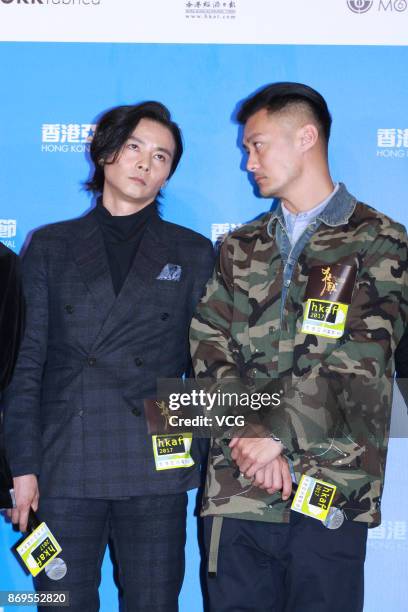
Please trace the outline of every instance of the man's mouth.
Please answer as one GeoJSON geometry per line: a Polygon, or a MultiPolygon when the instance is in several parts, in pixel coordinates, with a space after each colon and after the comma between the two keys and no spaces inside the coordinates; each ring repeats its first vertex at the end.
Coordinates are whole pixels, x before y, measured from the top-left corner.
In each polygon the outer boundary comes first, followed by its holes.
{"type": "Polygon", "coordinates": [[[146,185],[146,182],[140,177],[129,177],[129,178],[131,181],[144,186],[146,185]]]}

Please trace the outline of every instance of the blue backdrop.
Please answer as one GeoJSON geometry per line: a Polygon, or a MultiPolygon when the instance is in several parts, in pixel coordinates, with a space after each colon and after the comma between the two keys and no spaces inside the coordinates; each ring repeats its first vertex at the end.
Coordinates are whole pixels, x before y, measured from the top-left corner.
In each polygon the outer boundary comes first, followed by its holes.
{"type": "MultiPolygon", "coordinates": [[[[165,191],[162,216],[212,237],[233,225],[247,221],[269,207],[270,203],[256,197],[244,171],[241,151],[237,143],[238,131],[230,116],[239,101],[264,83],[280,80],[300,80],[318,89],[326,98],[334,118],[330,155],[333,179],[343,181],[354,195],[407,225],[408,209],[406,202],[408,146],[408,82],[402,75],[408,59],[408,47],[363,47],[215,45],[0,43],[1,86],[0,109],[0,240],[18,252],[29,232],[40,225],[80,215],[92,204],[81,184],[90,174],[86,151],[97,115],[111,106],[154,98],[167,104],[184,132],[185,156],[165,191]]],[[[365,612],[405,611],[408,592],[406,568],[408,480],[406,474],[407,439],[391,440],[383,508],[383,525],[369,534],[365,612]]],[[[198,556],[191,502],[188,539],[186,579],[182,595],[181,612],[198,612],[202,609],[198,579],[198,556]]],[[[1,569],[0,590],[33,589],[8,549],[18,536],[3,522],[0,526],[1,569]]],[[[118,609],[109,557],[105,558],[101,592],[102,612],[118,609]]]]}

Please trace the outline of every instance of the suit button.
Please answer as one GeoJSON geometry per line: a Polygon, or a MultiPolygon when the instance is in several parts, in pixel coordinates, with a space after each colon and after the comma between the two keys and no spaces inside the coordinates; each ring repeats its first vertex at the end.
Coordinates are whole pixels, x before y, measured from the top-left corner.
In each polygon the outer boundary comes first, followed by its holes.
{"type": "Polygon", "coordinates": [[[141,414],[141,410],[137,407],[136,407],[131,410],[131,411],[134,416],[140,416],[141,414]]]}
{"type": "Polygon", "coordinates": [[[136,357],[134,360],[134,361],[137,367],[138,365],[139,367],[143,365],[143,361],[140,357],[136,357]]]}
{"type": "Polygon", "coordinates": [[[87,361],[89,366],[92,367],[96,364],[96,358],[94,357],[89,357],[87,361]]]}
{"type": "Polygon", "coordinates": [[[83,410],[82,409],[78,412],[78,416],[83,417],[83,410]]]}
{"type": "Polygon", "coordinates": [[[166,321],[169,317],[169,313],[165,312],[163,312],[162,314],[161,312],[160,318],[162,321],[166,321]]]}
{"type": "Polygon", "coordinates": [[[73,314],[74,310],[74,308],[71,304],[67,304],[66,306],[65,304],[65,311],[69,314],[73,314]]]}

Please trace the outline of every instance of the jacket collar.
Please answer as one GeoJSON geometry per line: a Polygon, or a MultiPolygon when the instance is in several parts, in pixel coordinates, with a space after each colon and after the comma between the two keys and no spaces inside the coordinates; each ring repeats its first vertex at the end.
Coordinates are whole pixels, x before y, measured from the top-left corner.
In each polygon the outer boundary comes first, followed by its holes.
{"type": "MultiPolygon", "coordinates": [[[[357,202],[356,198],[349,193],[343,183],[339,183],[339,188],[323,210],[317,215],[316,220],[321,222],[328,226],[333,227],[341,226],[347,222],[353,213],[357,202]]],[[[280,199],[276,207],[272,213],[267,225],[267,232],[269,236],[272,236],[273,225],[276,219],[285,227],[285,222],[280,199]]]]}

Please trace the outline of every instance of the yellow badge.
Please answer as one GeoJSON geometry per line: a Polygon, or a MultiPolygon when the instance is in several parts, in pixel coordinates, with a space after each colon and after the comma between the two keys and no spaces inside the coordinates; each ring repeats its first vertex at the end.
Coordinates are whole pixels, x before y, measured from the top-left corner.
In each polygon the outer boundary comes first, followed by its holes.
{"type": "Polygon", "coordinates": [[[60,546],[46,524],[43,521],[23,542],[16,547],[16,551],[31,574],[35,576],[41,572],[61,551],[60,546]]]}
{"type": "Polygon", "coordinates": [[[344,333],[348,309],[348,305],[341,303],[318,299],[308,299],[306,303],[305,312],[301,332],[307,334],[312,334],[329,338],[337,339],[341,337],[344,333]]]}
{"type": "Polygon", "coordinates": [[[291,507],[292,510],[299,512],[308,516],[319,520],[325,522],[329,512],[336,490],[336,486],[306,475],[302,475],[293,501],[291,507]]]}
{"type": "Polygon", "coordinates": [[[194,461],[190,453],[192,438],[192,433],[180,433],[182,434],[162,435],[156,435],[152,436],[154,460],[157,471],[177,468],[184,468],[194,466],[194,461]]]}

